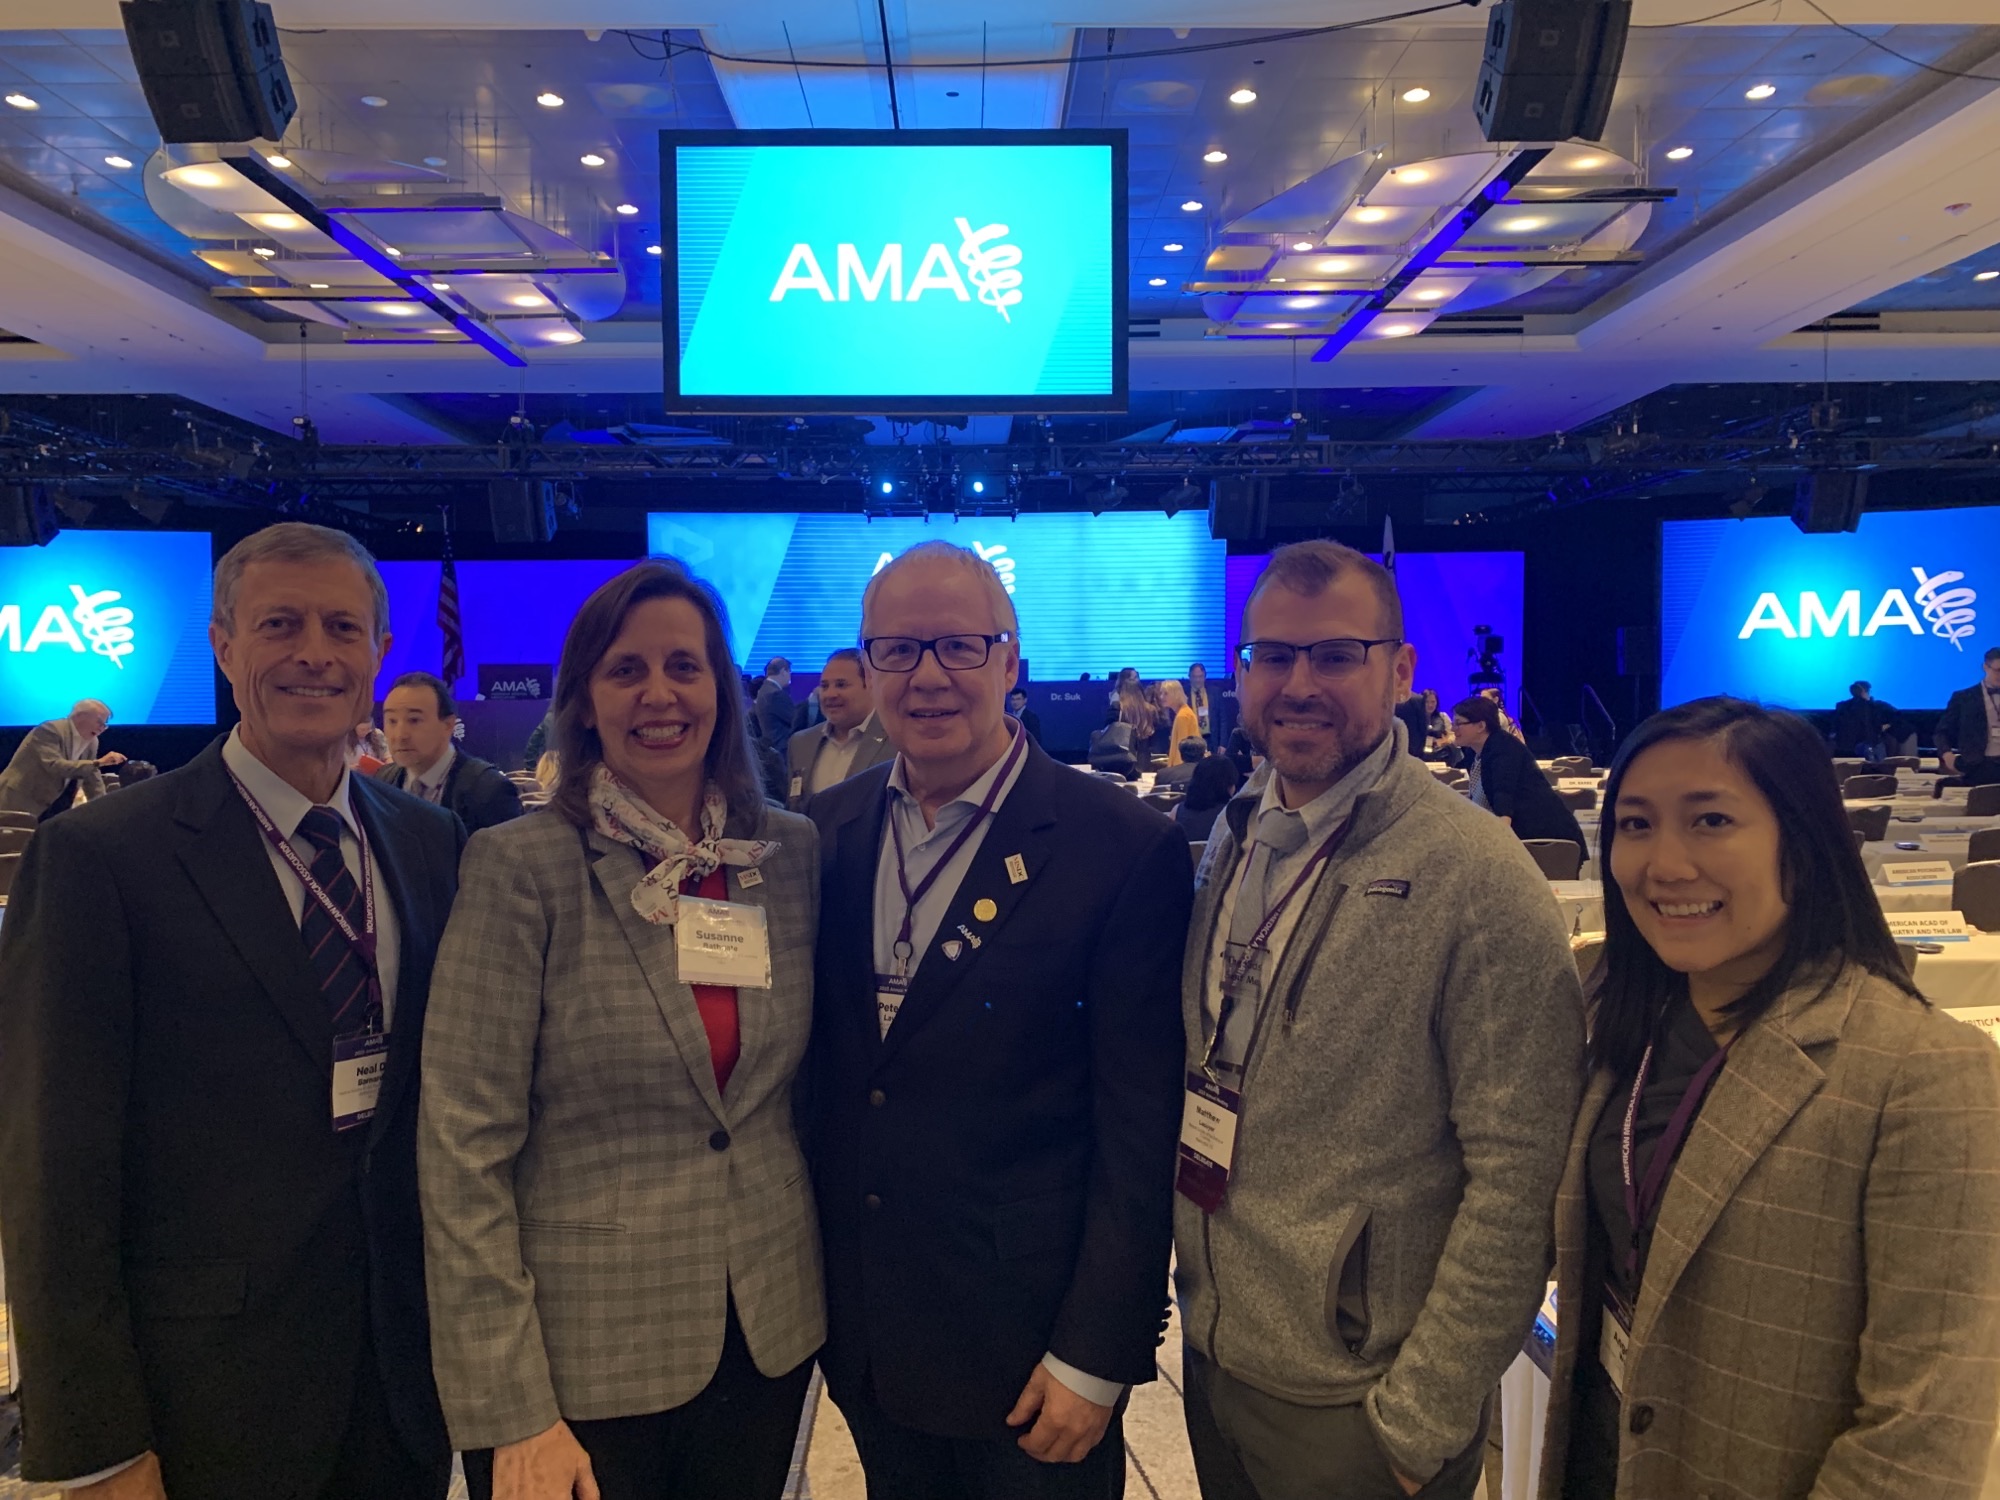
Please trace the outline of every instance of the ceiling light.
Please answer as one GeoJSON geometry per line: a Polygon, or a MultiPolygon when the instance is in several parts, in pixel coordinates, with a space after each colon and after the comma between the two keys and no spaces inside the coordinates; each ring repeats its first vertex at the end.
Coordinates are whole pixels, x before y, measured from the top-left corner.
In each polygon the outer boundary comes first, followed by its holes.
{"type": "Polygon", "coordinates": [[[1227,153],[1219,149],[1212,149],[1204,154],[1203,161],[1212,164],[1218,164],[1228,160],[1227,153]]]}
{"type": "Polygon", "coordinates": [[[1549,221],[1543,217],[1531,216],[1523,216],[1503,221],[1498,226],[1504,231],[1514,233],[1526,233],[1546,228],[1549,221]]]}
{"type": "Polygon", "coordinates": [[[633,216],[639,213],[639,206],[629,203],[619,203],[614,210],[619,214],[625,216],[633,216]]]}
{"type": "Polygon", "coordinates": [[[105,164],[120,170],[130,169],[133,165],[132,160],[116,154],[104,157],[105,164]]]}
{"type": "Polygon", "coordinates": [[[32,111],[40,108],[39,102],[31,97],[17,92],[11,92],[4,96],[7,104],[18,109],[32,111]]]}
{"type": "Polygon", "coordinates": [[[403,253],[399,248],[391,246],[385,246],[384,249],[386,254],[391,257],[400,257],[403,253]]]}
{"type": "Polygon", "coordinates": [[[1338,275],[1343,274],[1353,269],[1352,262],[1339,258],[1323,260],[1316,266],[1319,273],[1327,275],[1338,275]]]}
{"type": "Polygon", "coordinates": [[[1289,309],[1301,311],[1311,310],[1319,305],[1319,299],[1309,296],[1289,298],[1285,304],[1289,309]]]}
{"type": "Polygon", "coordinates": [[[252,213],[243,216],[251,225],[274,232],[287,232],[301,230],[308,228],[307,221],[300,216],[288,213],[252,213]]]}
{"type": "Polygon", "coordinates": [[[1429,181],[1431,177],[1431,173],[1427,169],[1412,167],[1391,170],[1391,175],[1397,177],[1400,182],[1407,184],[1419,184],[1429,181]]]}
{"type": "Polygon", "coordinates": [[[279,170],[289,170],[294,165],[290,158],[281,154],[274,154],[265,158],[268,165],[279,170]]]}
{"type": "Polygon", "coordinates": [[[1154,277],[1149,279],[1148,285],[1154,287],[1163,287],[1167,285],[1167,279],[1163,277],[1154,277]]]}
{"type": "Polygon", "coordinates": [[[1404,337],[1413,335],[1419,331],[1418,325],[1410,323],[1393,323],[1382,326],[1377,332],[1383,337],[1404,337]]]}
{"type": "Polygon", "coordinates": [[[1255,102],[1258,96],[1255,91],[1246,87],[1237,89],[1228,96],[1231,103],[1245,105],[1255,102]]]}
{"type": "Polygon", "coordinates": [[[447,159],[439,156],[427,156],[422,159],[425,165],[435,168],[439,168],[444,167],[447,163],[447,159]]]}
{"type": "Polygon", "coordinates": [[[1184,249],[1184,245],[1177,242],[1163,244],[1163,251],[1167,253],[1181,253],[1184,249]]]}
{"type": "Polygon", "coordinates": [[[1315,247],[1314,243],[1308,240],[1295,242],[1292,247],[1295,252],[1304,253],[1312,251],[1315,247]]]}
{"type": "Polygon", "coordinates": [[[1669,150],[1665,153],[1668,160],[1676,161],[1686,160],[1694,154],[1693,148],[1686,146],[1680,146],[1669,150]]]}
{"type": "Polygon", "coordinates": [[[1383,222],[1391,216],[1389,209],[1378,207],[1365,207],[1355,211],[1353,216],[1358,223],[1373,224],[1383,222]]]}
{"type": "Polygon", "coordinates": [[[537,293],[529,292],[512,296],[508,299],[511,305],[523,308],[537,308],[549,306],[548,299],[537,293]]]}
{"type": "Polygon", "coordinates": [[[1425,87],[1417,86],[1407,90],[1400,96],[1403,102],[1414,104],[1425,102],[1432,97],[1431,91],[1425,87]]]}
{"type": "Polygon", "coordinates": [[[1446,290],[1433,288],[1415,292],[1415,300],[1424,301],[1436,301],[1444,299],[1447,295],[1446,290]]]}
{"type": "Polygon", "coordinates": [[[372,305],[375,312],[388,316],[405,317],[417,316],[424,310],[419,305],[412,303],[377,303],[372,305]]]}
{"type": "Polygon", "coordinates": [[[308,283],[309,289],[322,290],[329,289],[331,284],[323,283],[308,283]]]}
{"type": "Polygon", "coordinates": [[[377,108],[386,106],[388,102],[385,97],[374,95],[361,96],[360,102],[364,105],[377,108]]]}
{"type": "Polygon", "coordinates": [[[653,256],[658,256],[662,254],[662,247],[657,244],[646,246],[646,253],[653,256]]]}
{"type": "Polygon", "coordinates": [[[450,284],[442,281],[434,281],[430,283],[432,290],[442,292],[451,290],[450,284]]]}
{"type": "Polygon", "coordinates": [[[1299,328],[1301,324],[1294,322],[1275,322],[1264,325],[1267,329],[1276,330],[1293,330],[1299,328]]]}
{"type": "Polygon", "coordinates": [[[1568,170],[1585,172],[1598,170],[1608,164],[1608,159],[1600,155],[1585,154],[1570,158],[1566,165],[1568,170]]]}
{"type": "Polygon", "coordinates": [[[271,258],[276,256],[276,250],[268,247],[258,246],[252,249],[253,255],[263,258],[271,258]]]}
{"type": "Polygon", "coordinates": [[[1747,90],[1745,96],[1749,100],[1760,101],[1774,97],[1777,91],[1776,85],[1768,83],[1760,83],[1747,90]]]}
{"type": "Polygon", "coordinates": [[[1181,209],[1185,212],[1200,212],[1204,206],[1199,200],[1190,199],[1182,202],[1181,209]]]}
{"type": "Polygon", "coordinates": [[[228,174],[205,167],[185,167],[170,173],[170,179],[180,186],[213,189],[225,187],[231,180],[228,174]]]}
{"type": "Polygon", "coordinates": [[[1288,278],[1277,276],[1268,278],[1272,284],[1286,284],[1288,278]]]}
{"type": "Polygon", "coordinates": [[[603,166],[606,160],[602,155],[592,152],[583,154],[580,158],[581,165],[594,168],[603,166]]]}
{"type": "Polygon", "coordinates": [[[545,341],[560,344],[574,344],[583,340],[583,335],[575,329],[567,328],[562,328],[549,331],[542,336],[545,341]]]}
{"type": "Polygon", "coordinates": [[[1986,282],[2000,279],[2000,270],[1988,270],[1975,274],[1973,279],[1978,282],[1986,282]]]}
{"type": "Polygon", "coordinates": [[[562,95],[549,91],[543,91],[536,96],[536,102],[540,105],[547,108],[557,108],[563,106],[565,101],[562,95]]]}

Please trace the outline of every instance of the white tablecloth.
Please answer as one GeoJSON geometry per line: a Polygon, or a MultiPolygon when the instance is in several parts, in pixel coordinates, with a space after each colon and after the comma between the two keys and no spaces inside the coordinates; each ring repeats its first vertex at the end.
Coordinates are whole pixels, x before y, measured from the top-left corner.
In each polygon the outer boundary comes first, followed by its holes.
{"type": "MultiPolygon", "coordinates": [[[[1979,934],[1964,942],[1940,942],[1941,953],[1920,953],[1914,977],[1920,991],[1941,1008],[1952,1009],[2000,1006],[2000,934],[1979,934]]],[[[1912,943],[1923,939],[1905,939],[1912,943]]]]}
{"type": "Polygon", "coordinates": [[[1861,845],[1864,864],[1875,884],[1882,884],[1881,871],[1887,864],[1945,861],[1956,871],[1969,861],[1969,834],[1917,833],[1892,823],[1888,840],[1861,845]],[[1897,848],[1898,843],[1912,843],[1914,848],[1897,848]]]}
{"type": "Polygon", "coordinates": [[[1884,912],[1900,913],[1951,910],[1953,882],[1948,880],[1915,882],[1898,886],[1878,884],[1873,889],[1884,912]]]}
{"type": "Polygon", "coordinates": [[[1573,934],[1581,932],[1600,932],[1604,931],[1603,887],[1600,881],[1592,879],[1580,879],[1571,881],[1550,881],[1550,888],[1561,910],[1565,929],[1573,934]]]}

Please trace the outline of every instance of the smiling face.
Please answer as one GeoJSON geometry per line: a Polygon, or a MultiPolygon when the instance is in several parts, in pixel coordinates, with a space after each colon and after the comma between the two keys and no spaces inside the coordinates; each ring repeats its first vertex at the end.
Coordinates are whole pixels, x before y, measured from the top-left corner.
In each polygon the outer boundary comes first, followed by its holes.
{"type": "Polygon", "coordinates": [[[418,776],[434,766],[450,745],[457,722],[456,716],[440,716],[435,691],[419,682],[393,688],[383,703],[383,729],[394,762],[418,776]]]}
{"type": "Polygon", "coordinates": [[[598,732],[605,766],[658,812],[682,825],[682,831],[699,838],[700,828],[688,826],[699,807],[708,751],[716,724],[718,684],[710,667],[704,617],[683,597],[648,598],[629,609],[614,640],[591,670],[585,726],[598,732]]]}
{"type": "Polygon", "coordinates": [[[1610,871],[1640,932],[1665,965],[1731,1000],[1767,973],[1783,949],[1790,912],[1783,890],[1779,826],[1774,812],[1753,781],[1709,740],[1679,739],[1659,742],[1636,756],[1625,771],[1616,800],[1610,871]]]}
{"type": "Polygon", "coordinates": [[[857,662],[852,657],[839,657],[828,662],[817,684],[821,713],[836,732],[844,734],[861,724],[872,710],[872,696],[857,662]]]}
{"type": "Polygon", "coordinates": [[[242,717],[240,732],[245,745],[267,765],[290,758],[340,760],[357,724],[370,716],[373,683],[391,638],[385,632],[377,639],[372,590],[360,567],[346,560],[291,561],[268,559],[248,563],[237,586],[231,630],[210,625],[210,641],[242,717]]]}

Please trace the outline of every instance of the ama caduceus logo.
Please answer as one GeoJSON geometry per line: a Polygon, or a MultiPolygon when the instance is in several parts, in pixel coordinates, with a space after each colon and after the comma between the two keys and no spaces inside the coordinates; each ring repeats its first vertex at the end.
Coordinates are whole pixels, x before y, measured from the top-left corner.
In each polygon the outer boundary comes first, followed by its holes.
{"type": "Polygon", "coordinates": [[[928,294],[948,294],[961,303],[989,306],[1011,324],[1011,310],[1024,300],[1023,250],[1009,241],[1010,225],[992,222],[976,228],[966,216],[953,220],[960,239],[956,254],[944,241],[933,241],[915,258],[904,243],[883,244],[872,262],[865,260],[857,243],[841,242],[834,247],[831,277],[819,252],[809,242],[794,243],[768,298],[781,303],[794,293],[810,293],[827,303],[916,303],[928,294]],[[915,272],[906,278],[906,267],[913,264],[915,272]]]}

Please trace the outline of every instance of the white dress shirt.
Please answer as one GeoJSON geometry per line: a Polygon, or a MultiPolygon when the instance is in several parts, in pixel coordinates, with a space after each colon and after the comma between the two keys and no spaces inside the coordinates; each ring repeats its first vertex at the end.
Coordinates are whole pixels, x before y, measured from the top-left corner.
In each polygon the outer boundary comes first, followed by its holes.
{"type": "Polygon", "coordinates": [[[407,778],[406,790],[435,804],[441,804],[444,786],[455,764],[458,753],[455,745],[448,743],[445,750],[431,767],[420,775],[407,778]]]}
{"type": "Polygon", "coordinates": [[[873,711],[849,732],[844,742],[836,736],[830,723],[822,725],[822,741],[811,767],[806,792],[818,793],[847,779],[865,734],[874,725],[873,711]]]}

